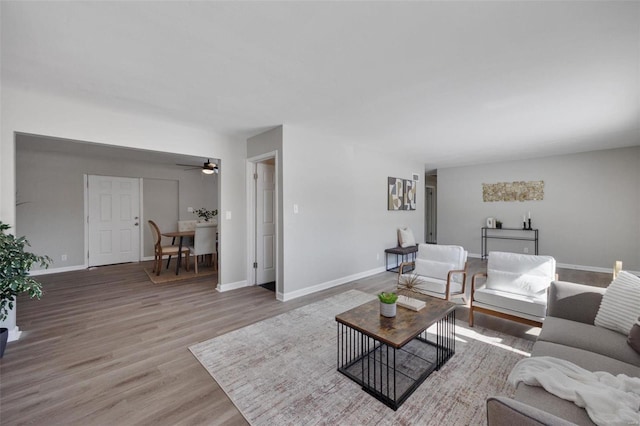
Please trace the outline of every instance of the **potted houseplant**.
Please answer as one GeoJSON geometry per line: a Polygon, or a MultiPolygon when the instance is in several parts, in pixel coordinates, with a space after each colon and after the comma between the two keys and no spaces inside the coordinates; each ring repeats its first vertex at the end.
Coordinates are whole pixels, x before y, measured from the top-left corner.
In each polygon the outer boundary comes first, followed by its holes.
{"type": "Polygon", "coordinates": [[[216,209],[212,210],[208,210],[205,208],[202,208],[194,210],[194,213],[202,220],[206,222],[207,222],[214,218],[218,214],[218,210],[216,209]]]}
{"type": "Polygon", "coordinates": [[[385,317],[396,317],[396,302],[398,298],[397,294],[393,292],[381,292],[378,296],[380,303],[380,314],[385,317]]]}
{"type": "MultiPolygon", "coordinates": [[[[11,234],[6,232],[11,226],[0,222],[0,322],[6,320],[15,303],[17,294],[26,293],[31,297],[41,298],[42,292],[42,285],[28,274],[34,263],[47,268],[51,262],[50,257],[36,255],[25,250],[25,246],[29,246],[28,241],[23,237],[18,238],[11,234]]],[[[0,359],[3,355],[8,336],[8,328],[0,328],[0,359]]]]}
{"type": "Polygon", "coordinates": [[[497,220],[496,219],[495,225],[496,223],[496,229],[502,229],[502,227],[503,225],[501,221],[497,220]]]}

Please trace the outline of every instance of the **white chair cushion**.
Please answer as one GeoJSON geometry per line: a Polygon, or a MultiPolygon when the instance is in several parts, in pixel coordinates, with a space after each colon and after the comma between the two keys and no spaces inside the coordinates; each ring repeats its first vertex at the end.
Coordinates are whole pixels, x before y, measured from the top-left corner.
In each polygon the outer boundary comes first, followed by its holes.
{"type": "Polygon", "coordinates": [[[513,311],[516,316],[520,313],[542,318],[546,316],[547,300],[546,293],[539,296],[533,296],[521,295],[483,287],[475,290],[474,295],[474,300],[484,304],[513,311]]]}
{"type": "Polygon", "coordinates": [[[521,274],[525,274],[550,277],[552,281],[555,277],[556,265],[555,259],[551,256],[531,255],[503,252],[498,252],[492,251],[489,255],[487,266],[487,270],[497,270],[521,274]]]}
{"type": "Polygon", "coordinates": [[[420,244],[418,247],[418,251],[416,259],[420,259],[448,263],[453,263],[455,267],[452,269],[457,269],[459,270],[464,269],[464,265],[467,259],[467,253],[462,246],[446,245],[424,244],[420,244]]]}
{"type": "Polygon", "coordinates": [[[546,290],[550,285],[554,278],[552,277],[529,274],[522,274],[497,270],[488,269],[488,276],[485,288],[530,296],[537,296],[546,294],[546,290]]]}
{"type": "Polygon", "coordinates": [[[444,280],[446,281],[449,271],[457,269],[454,263],[441,262],[432,260],[416,259],[415,264],[414,274],[422,276],[444,280]]]}
{"type": "Polygon", "coordinates": [[[634,324],[640,315],[640,278],[633,275],[625,271],[620,271],[617,276],[607,288],[602,298],[601,304],[594,321],[594,325],[606,328],[628,335],[634,324]]]}
{"type": "MultiPolygon", "coordinates": [[[[418,282],[415,286],[414,290],[420,292],[426,292],[424,291],[445,295],[446,287],[446,279],[444,280],[432,278],[427,278],[420,276],[418,282]]],[[[451,282],[450,285],[450,294],[459,293],[462,291],[462,287],[461,283],[451,282]]],[[[401,283],[404,281],[404,277],[409,277],[413,274],[409,273],[402,275],[399,282],[401,283]]]]}

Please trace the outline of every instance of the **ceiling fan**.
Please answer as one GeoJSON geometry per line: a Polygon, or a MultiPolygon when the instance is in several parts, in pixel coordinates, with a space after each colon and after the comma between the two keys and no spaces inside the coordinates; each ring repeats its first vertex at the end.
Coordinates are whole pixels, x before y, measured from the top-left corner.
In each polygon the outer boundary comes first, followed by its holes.
{"type": "Polygon", "coordinates": [[[190,168],[184,170],[190,170],[201,169],[202,173],[207,174],[211,174],[218,173],[218,165],[215,163],[210,161],[210,159],[206,159],[208,160],[202,165],[204,166],[198,166],[183,164],[177,164],[175,165],[180,166],[188,167],[190,168]]]}

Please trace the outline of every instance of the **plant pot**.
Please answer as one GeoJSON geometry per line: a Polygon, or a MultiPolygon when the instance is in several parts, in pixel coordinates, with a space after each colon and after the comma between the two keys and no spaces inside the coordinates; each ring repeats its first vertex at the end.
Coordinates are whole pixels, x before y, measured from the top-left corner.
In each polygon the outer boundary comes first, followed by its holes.
{"type": "Polygon", "coordinates": [[[380,313],[382,316],[391,318],[396,316],[396,303],[391,304],[380,302],[380,313]]]}
{"type": "Polygon", "coordinates": [[[0,358],[2,358],[5,350],[8,338],[8,329],[6,328],[0,328],[0,358]]]}

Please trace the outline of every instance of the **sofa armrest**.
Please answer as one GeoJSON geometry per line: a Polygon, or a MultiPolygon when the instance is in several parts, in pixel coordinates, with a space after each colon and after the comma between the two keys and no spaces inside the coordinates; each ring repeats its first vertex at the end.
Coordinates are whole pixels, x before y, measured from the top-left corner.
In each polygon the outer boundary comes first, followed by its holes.
{"type": "Polygon", "coordinates": [[[510,426],[514,425],[523,426],[540,426],[544,425],[565,426],[575,426],[575,424],[539,409],[520,402],[510,398],[502,397],[491,397],[487,399],[487,422],[488,426],[510,426]]]}
{"type": "Polygon", "coordinates": [[[547,316],[551,316],[584,323],[589,324],[593,324],[601,303],[602,297],[606,289],[582,284],[560,281],[553,281],[548,292],[548,297],[547,316]]]}

